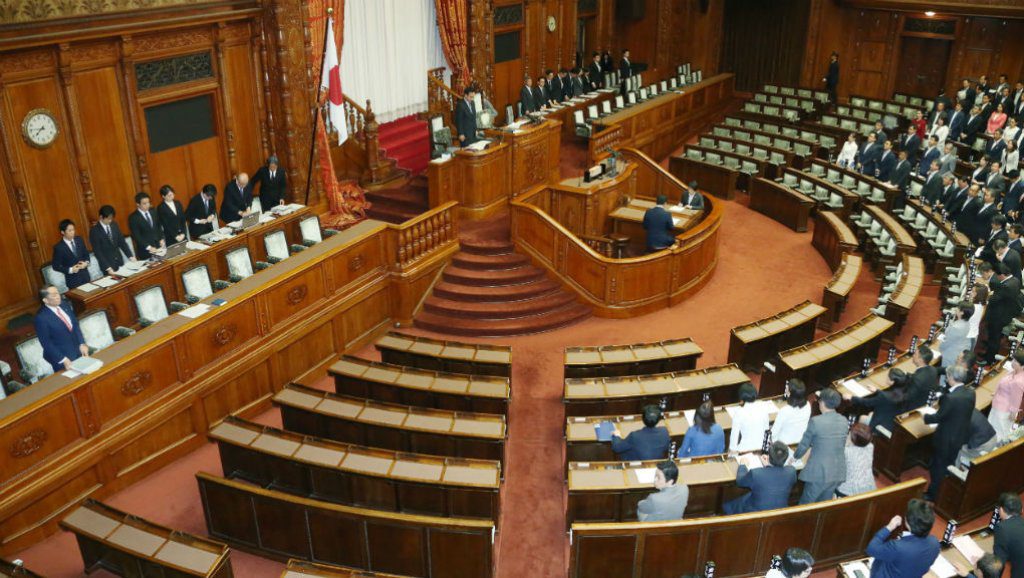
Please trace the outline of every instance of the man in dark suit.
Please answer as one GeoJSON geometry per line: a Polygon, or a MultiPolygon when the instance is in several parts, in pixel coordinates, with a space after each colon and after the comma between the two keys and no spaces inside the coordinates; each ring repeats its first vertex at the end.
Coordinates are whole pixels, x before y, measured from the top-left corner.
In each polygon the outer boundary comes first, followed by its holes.
{"type": "Polygon", "coordinates": [[[631,433],[623,439],[620,432],[616,427],[611,440],[612,450],[624,461],[666,459],[671,441],[667,428],[657,426],[663,417],[659,405],[648,405],[643,408],[642,420],[644,427],[631,433]]]}
{"type": "Polygon", "coordinates": [[[1010,220],[1015,221],[1019,220],[1022,203],[1022,195],[1024,195],[1024,183],[1021,179],[1019,170],[1014,169],[1009,171],[1007,175],[1008,180],[1006,193],[1003,202],[1002,211],[1010,220]]]}
{"type": "Polygon", "coordinates": [[[217,227],[217,202],[215,198],[218,188],[208,183],[203,185],[203,189],[188,202],[188,208],[185,212],[185,217],[188,221],[188,231],[194,239],[198,239],[202,235],[213,232],[217,227]]]}
{"type": "Polygon", "coordinates": [[[646,243],[648,251],[656,251],[670,247],[676,242],[673,233],[674,224],[671,216],[665,208],[667,197],[659,194],[656,198],[656,206],[646,210],[643,219],[643,227],[646,232],[646,243]]]}
{"type": "Polygon", "coordinates": [[[840,78],[839,57],[838,52],[832,52],[830,56],[830,63],[826,75],[823,79],[826,89],[829,94],[830,101],[834,106],[837,102],[837,89],[840,78]]]}
{"type": "Polygon", "coordinates": [[[958,176],[955,192],[949,199],[943,201],[943,208],[947,213],[948,218],[955,219],[958,214],[967,200],[970,186],[970,181],[968,177],[964,176],[958,176]]]}
{"type": "Polygon", "coordinates": [[[70,369],[72,361],[88,354],[89,350],[86,344],[77,319],[69,303],[64,302],[57,288],[49,284],[38,292],[42,304],[34,319],[35,331],[43,350],[44,359],[51,364],[54,372],[70,369]]]}
{"type": "Polygon", "coordinates": [[[546,69],[545,74],[545,84],[547,96],[549,102],[559,102],[561,99],[562,88],[559,80],[552,69],[546,69]]]}
{"type": "Polygon", "coordinates": [[[941,397],[936,413],[924,415],[924,422],[928,424],[938,424],[932,436],[932,458],[930,466],[930,483],[924,498],[934,502],[942,480],[946,475],[948,466],[953,465],[960,449],[969,440],[971,416],[974,410],[976,397],[974,389],[963,386],[968,377],[966,368],[953,365],[946,369],[946,379],[948,392],[941,397]]]}
{"type": "Polygon", "coordinates": [[[978,135],[984,131],[986,127],[986,120],[982,117],[980,107],[974,106],[971,111],[963,130],[963,142],[969,145],[973,144],[978,135]]]}
{"type": "Polygon", "coordinates": [[[868,427],[870,432],[875,432],[879,426],[891,432],[896,416],[900,414],[906,390],[904,386],[910,378],[901,368],[891,368],[888,373],[888,388],[876,391],[872,394],[862,397],[844,393],[844,398],[853,404],[868,409],[871,415],[868,427]]]}
{"type": "Polygon", "coordinates": [[[622,52],[622,57],[619,64],[620,79],[624,81],[632,76],[632,68],[630,60],[630,53],[629,49],[624,49],[622,52]]]}
{"type": "Polygon", "coordinates": [[[698,185],[697,181],[691,181],[686,189],[685,193],[680,200],[680,206],[687,209],[702,210],[704,207],[704,199],[698,189],[698,185]]]}
{"type": "Polygon", "coordinates": [[[947,206],[954,201],[959,190],[954,175],[951,173],[943,174],[943,187],[942,194],[939,201],[939,206],[943,207],[947,206]]]}
{"type": "Polygon", "coordinates": [[[955,216],[955,223],[958,230],[963,232],[968,238],[973,240],[971,236],[975,217],[982,206],[982,200],[980,197],[980,187],[974,183],[968,189],[967,197],[960,206],[955,216]]]}
{"type": "Polygon", "coordinates": [[[800,505],[830,500],[834,497],[836,488],[846,479],[846,463],[844,449],[849,428],[846,418],[835,411],[843,399],[835,389],[825,388],[819,394],[819,404],[820,415],[811,418],[800,442],[792,457],[802,459],[809,449],[812,453],[798,478],[805,483],[800,500],[800,505]]]}
{"type": "Polygon", "coordinates": [[[980,105],[980,115],[986,124],[995,110],[995,105],[992,101],[990,94],[987,93],[982,96],[982,101],[980,105]]]}
{"type": "Polygon", "coordinates": [[[902,149],[899,154],[899,159],[889,181],[892,184],[900,191],[905,191],[910,181],[910,177],[912,169],[911,162],[908,158],[908,152],[902,149]]]}
{"type": "Polygon", "coordinates": [[[873,135],[874,133],[877,143],[881,144],[885,143],[888,137],[884,129],[884,127],[881,121],[876,121],[874,127],[873,135]]]}
{"type": "Polygon", "coordinates": [[[573,98],[578,97],[587,92],[583,79],[581,77],[581,72],[579,68],[574,67],[571,72],[570,84],[571,90],[571,97],[573,98]]]}
{"type": "Polygon", "coordinates": [[[1011,578],[1024,578],[1024,521],[1021,517],[1022,507],[1020,496],[1014,493],[1008,492],[1000,495],[999,500],[999,511],[1001,520],[995,528],[994,535],[993,555],[1011,565],[1011,578]]]}
{"type": "Polygon", "coordinates": [[[277,155],[271,155],[264,166],[257,170],[252,179],[259,184],[259,195],[262,209],[265,213],[277,206],[285,204],[287,188],[285,171],[281,170],[277,155]]]}
{"type": "MultiPolygon", "coordinates": [[[[989,228],[982,247],[981,246],[980,258],[994,265],[997,261],[995,243],[998,241],[1008,241],[1008,235],[1005,229],[1007,221],[1004,215],[996,213],[989,219],[989,228]]],[[[987,207],[985,212],[989,212],[992,209],[987,207]]]]}
{"type": "Polygon", "coordinates": [[[993,220],[997,216],[1004,219],[998,212],[997,201],[997,195],[993,190],[986,188],[984,191],[982,205],[972,219],[969,229],[964,231],[975,244],[980,245],[986,244],[991,237],[993,225],[993,220]]]}
{"type": "Polygon", "coordinates": [[[976,98],[976,92],[970,80],[966,78],[962,80],[962,87],[958,94],[958,97],[961,93],[963,97],[958,99],[958,103],[962,105],[967,110],[973,108],[976,98]]]}
{"type": "Polygon", "coordinates": [[[535,103],[533,89],[533,81],[528,75],[524,79],[524,85],[521,89],[520,94],[521,113],[522,115],[539,110],[539,106],[535,103]]]}
{"type": "Polygon", "coordinates": [[[905,151],[907,154],[908,162],[914,164],[918,162],[918,158],[920,154],[921,144],[921,139],[918,137],[914,126],[910,125],[904,135],[900,137],[899,147],[901,151],[905,151]]]}
{"type": "Polygon", "coordinates": [[[776,440],[770,447],[768,453],[760,456],[763,467],[751,470],[745,465],[740,465],[737,471],[736,482],[738,487],[751,489],[749,493],[725,503],[723,508],[726,515],[769,510],[788,507],[790,491],[797,480],[795,467],[786,465],[789,455],[788,445],[776,440]]]}
{"type": "Polygon", "coordinates": [[[532,89],[534,102],[537,110],[541,110],[547,107],[548,103],[548,98],[546,88],[544,85],[544,78],[540,77],[534,85],[532,89]]]}
{"type": "Polygon", "coordinates": [[[858,164],[861,173],[871,176],[875,176],[877,168],[877,163],[881,156],[881,146],[877,141],[874,133],[869,133],[858,155],[858,164]]]}
{"type": "Polygon", "coordinates": [[[879,181],[885,182],[889,181],[897,164],[897,160],[895,155],[892,151],[892,141],[886,139],[880,142],[883,142],[883,150],[877,165],[877,177],[879,181]]]}
{"type": "Polygon", "coordinates": [[[134,197],[138,209],[129,215],[129,230],[134,242],[138,258],[144,260],[149,259],[154,251],[165,248],[166,244],[162,228],[158,218],[151,209],[150,198],[148,194],[141,192],[134,197]]]}
{"type": "Polygon", "coordinates": [[[989,161],[987,157],[982,156],[978,161],[976,168],[971,172],[971,179],[973,183],[980,185],[984,185],[988,178],[990,172],[989,161]]]}
{"type": "Polygon", "coordinates": [[[595,51],[592,56],[592,62],[590,63],[588,71],[589,75],[589,80],[594,88],[599,88],[603,86],[602,82],[604,73],[606,72],[602,66],[601,61],[601,55],[595,51]]]}
{"type": "Polygon", "coordinates": [[[1008,238],[1008,249],[1016,252],[1020,255],[1024,256],[1024,239],[1021,238],[1024,236],[1024,226],[1018,223],[1014,223],[1007,228],[1008,238]]]}
{"type": "Polygon", "coordinates": [[[458,101],[455,112],[455,123],[458,135],[457,136],[460,146],[465,147],[471,145],[479,140],[477,136],[476,113],[474,99],[475,89],[471,86],[465,89],[464,94],[464,98],[458,101]]]}
{"type": "Polygon", "coordinates": [[[871,568],[871,578],[919,578],[926,574],[939,555],[940,547],[938,540],[929,534],[935,519],[933,508],[926,502],[915,498],[908,503],[905,521],[898,515],[893,517],[888,524],[877,532],[869,543],[866,550],[867,555],[874,558],[871,568]],[[900,530],[905,525],[910,531],[905,532],[897,539],[889,539],[891,534],[900,530]]]}
{"type": "Polygon", "coordinates": [[[252,185],[246,173],[239,173],[236,177],[227,183],[224,188],[224,199],[221,206],[220,219],[228,223],[238,220],[247,215],[251,212],[252,192],[252,185]]]}
{"type": "Polygon", "coordinates": [[[170,185],[163,185],[160,189],[162,203],[155,209],[163,232],[167,246],[186,240],[186,222],[185,213],[182,204],[175,199],[175,192],[170,185]]]}
{"type": "Polygon", "coordinates": [[[115,214],[114,208],[109,205],[103,205],[99,211],[99,220],[90,230],[90,243],[102,271],[107,274],[113,274],[124,265],[126,256],[130,261],[136,261],[118,225],[114,220],[115,214]]]}
{"type": "Polygon", "coordinates": [[[997,161],[992,161],[990,164],[990,171],[984,183],[985,188],[992,190],[995,194],[995,198],[997,201],[1006,189],[1006,182],[1001,170],[1001,162],[997,161]]]}
{"type": "Polygon", "coordinates": [[[936,101],[935,108],[929,116],[927,124],[927,130],[930,134],[934,128],[937,122],[940,118],[946,121],[948,116],[945,107],[945,103],[936,101]]]}
{"type": "Polygon", "coordinates": [[[1010,275],[1009,269],[1003,263],[999,263],[993,268],[988,262],[983,262],[978,267],[978,271],[983,279],[989,283],[990,297],[985,311],[984,322],[984,328],[986,337],[985,352],[980,357],[980,362],[987,364],[993,363],[1000,347],[1002,338],[1002,329],[1015,317],[1021,313],[1020,283],[1010,275]]]}
{"type": "Polygon", "coordinates": [[[1007,239],[999,239],[993,243],[993,248],[997,262],[1001,262],[1009,269],[1010,273],[1017,281],[1019,285],[1022,280],[1022,266],[1020,254],[1016,251],[1009,248],[1007,239]]]}
{"type": "Polygon", "coordinates": [[[941,157],[941,152],[938,147],[938,142],[937,137],[933,136],[928,138],[928,147],[922,155],[918,171],[920,176],[925,176],[930,168],[932,162],[937,160],[941,157]]]}
{"type": "Polygon", "coordinates": [[[934,205],[940,200],[944,184],[943,179],[939,174],[938,161],[932,163],[929,171],[925,178],[921,193],[923,201],[929,205],[934,205]]]}
{"type": "Polygon", "coordinates": [[[986,146],[985,154],[989,159],[991,161],[998,161],[1002,159],[1002,155],[1006,148],[1006,142],[1003,136],[1003,131],[999,128],[993,135],[992,141],[986,146]]]}
{"type": "Polygon", "coordinates": [[[89,251],[83,239],[77,235],[74,223],[69,219],[63,219],[59,225],[61,240],[53,246],[51,265],[54,271],[61,273],[65,276],[65,283],[70,290],[91,281],[88,269],[90,261],[89,251]]]}
{"type": "Polygon", "coordinates": [[[939,382],[937,369],[932,364],[934,353],[929,347],[922,345],[917,348],[912,356],[912,361],[916,369],[911,375],[906,388],[903,411],[910,411],[926,405],[929,395],[938,389],[939,382]]]}
{"type": "Polygon", "coordinates": [[[967,117],[963,110],[962,106],[959,102],[954,105],[954,110],[950,116],[948,125],[949,131],[947,139],[955,141],[959,141],[966,126],[967,122],[967,117]]]}
{"type": "Polygon", "coordinates": [[[560,88],[561,92],[558,98],[559,102],[563,102],[572,97],[572,91],[571,80],[568,72],[566,68],[561,68],[557,75],[558,85],[560,88]]]}

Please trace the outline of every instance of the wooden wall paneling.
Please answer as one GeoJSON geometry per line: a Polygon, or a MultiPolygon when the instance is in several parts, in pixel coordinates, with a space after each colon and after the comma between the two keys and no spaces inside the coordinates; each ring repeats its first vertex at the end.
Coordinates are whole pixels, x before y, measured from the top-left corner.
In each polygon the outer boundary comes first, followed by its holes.
{"type": "Polygon", "coordinates": [[[213,424],[219,421],[231,413],[245,413],[247,409],[261,402],[269,402],[269,398],[274,394],[275,389],[271,379],[271,361],[264,361],[248,368],[232,379],[224,381],[212,388],[200,398],[200,402],[207,424],[213,424]]]}
{"type": "MultiPolygon", "coordinates": [[[[8,233],[0,236],[0,253],[3,257],[5,282],[0,284],[0,322],[6,327],[7,320],[28,311],[33,310],[39,306],[34,289],[38,282],[21,233],[20,219],[16,211],[14,196],[7,178],[0,174],[0,230],[8,233]]],[[[0,147],[0,156],[4,156],[3,151],[7,147],[0,147]]],[[[0,163],[0,172],[5,172],[2,165],[0,163]]],[[[7,140],[5,136],[0,136],[3,141],[7,140]]]]}
{"type": "Polygon", "coordinates": [[[574,65],[576,44],[576,31],[578,7],[578,2],[574,0],[564,0],[561,4],[561,15],[557,17],[560,34],[559,52],[558,56],[559,68],[571,69],[574,65]]]}
{"type": "Polygon", "coordinates": [[[183,363],[183,367],[186,373],[185,378],[192,376],[207,365],[215,361],[223,363],[223,359],[231,356],[251,340],[259,336],[255,300],[249,300],[244,304],[226,311],[215,312],[216,321],[204,323],[188,332],[177,339],[177,346],[181,352],[179,358],[183,363]]]}
{"type": "Polygon", "coordinates": [[[20,543],[26,546],[42,539],[46,536],[46,522],[59,519],[71,508],[78,505],[85,498],[95,494],[95,492],[103,486],[99,467],[83,468],[77,475],[63,479],[61,484],[54,491],[40,496],[35,500],[24,502],[25,507],[4,518],[0,526],[0,540],[3,544],[20,543]]]}
{"type": "Polygon", "coordinates": [[[113,371],[103,380],[93,385],[91,395],[95,405],[96,419],[105,426],[111,421],[120,417],[131,408],[143,403],[167,389],[179,383],[174,349],[171,343],[148,351],[139,364],[113,371]]]}
{"type": "MultiPolygon", "coordinates": [[[[138,173],[138,191],[151,193],[147,151],[144,135],[145,128],[140,106],[138,102],[138,94],[135,71],[136,57],[136,42],[129,36],[123,36],[120,43],[121,51],[121,77],[120,82],[121,98],[125,105],[128,120],[132,136],[131,141],[134,147],[135,163],[138,173]]],[[[134,199],[128,209],[134,210],[134,199]]],[[[128,218],[126,213],[121,219],[128,218]]]]}
{"type": "Polygon", "coordinates": [[[389,302],[389,294],[386,288],[382,288],[375,291],[356,306],[349,307],[342,315],[343,334],[346,342],[346,348],[351,347],[365,336],[379,328],[390,319],[389,302]]]}
{"type": "Polygon", "coordinates": [[[252,45],[257,48],[252,52],[253,69],[258,71],[257,80],[261,90],[259,105],[260,119],[266,129],[261,132],[262,156],[269,156],[271,150],[275,150],[276,137],[274,117],[272,104],[273,98],[270,87],[269,58],[265,36],[263,20],[258,20],[252,24],[252,45]]]}
{"type": "Polygon", "coordinates": [[[849,21],[849,17],[834,0],[811,0],[808,28],[807,46],[805,50],[803,67],[800,84],[805,87],[824,88],[823,79],[827,73],[831,52],[838,52],[840,60],[840,91],[849,79],[851,56],[847,48],[847,36],[844,32],[844,23],[849,21]]]}
{"type": "Polygon", "coordinates": [[[897,14],[877,11],[861,11],[854,16],[853,36],[850,47],[853,53],[849,68],[848,82],[840,81],[840,97],[854,93],[873,98],[890,98],[892,82],[891,73],[897,64],[898,25],[899,19],[897,14]]]}
{"type": "Polygon", "coordinates": [[[267,291],[264,300],[268,310],[269,326],[273,327],[296,315],[306,312],[312,307],[321,303],[326,295],[326,289],[323,268],[319,267],[309,270],[298,276],[267,291]]]}
{"type": "MultiPolygon", "coordinates": [[[[192,406],[187,406],[166,419],[159,422],[153,427],[132,438],[126,444],[112,452],[107,465],[114,468],[113,477],[122,478],[140,468],[155,469],[159,467],[153,463],[156,458],[168,452],[188,450],[181,446],[191,441],[194,443],[206,441],[197,437],[197,426],[192,415],[192,406]]],[[[103,494],[111,493],[110,489],[105,488],[103,494]]],[[[205,430],[205,423],[201,427],[205,430]]]]}
{"type": "MultiPolygon", "coordinates": [[[[217,132],[221,135],[227,158],[228,172],[233,175],[240,172],[245,172],[247,169],[239,169],[239,164],[236,157],[235,142],[236,125],[233,112],[236,106],[250,108],[254,105],[247,97],[249,91],[244,89],[237,85],[232,83],[230,79],[235,78],[235,71],[231,69],[227,61],[225,44],[227,33],[223,22],[215,30],[215,52],[216,56],[215,73],[219,79],[220,96],[217,108],[220,112],[221,118],[217,132]],[[237,93],[235,89],[241,89],[237,93]]],[[[201,189],[202,185],[196,186],[187,189],[193,192],[201,189]]]]}
{"type": "Polygon", "coordinates": [[[275,390],[290,382],[294,381],[306,373],[312,368],[318,367],[325,362],[337,358],[336,350],[334,346],[333,324],[328,320],[318,327],[306,333],[300,338],[281,350],[281,354],[277,356],[280,361],[274,385],[275,390]]]}
{"type": "Polygon", "coordinates": [[[82,115],[79,104],[72,71],[72,56],[69,43],[59,44],[57,53],[58,61],[58,78],[61,88],[61,93],[66,110],[66,117],[69,121],[67,126],[70,148],[74,155],[73,160],[81,190],[83,209],[87,219],[78,222],[78,226],[83,229],[82,236],[87,239],[88,227],[91,223],[89,219],[91,215],[97,214],[99,206],[95,202],[95,198],[89,175],[89,158],[83,136],[81,125],[78,120],[82,115]]]}

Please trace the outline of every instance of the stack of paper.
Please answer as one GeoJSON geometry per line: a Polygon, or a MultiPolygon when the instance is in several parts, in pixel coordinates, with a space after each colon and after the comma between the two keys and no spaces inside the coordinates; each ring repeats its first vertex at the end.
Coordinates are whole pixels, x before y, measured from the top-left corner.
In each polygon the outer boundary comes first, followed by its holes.
{"type": "Polygon", "coordinates": [[[82,374],[88,374],[93,373],[102,367],[103,363],[100,359],[84,356],[72,361],[71,366],[72,370],[82,374]]]}
{"type": "Polygon", "coordinates": [[[745,466],[751,470],[763,467],[762,463],[759,456],[753,453],[745,453],[737,456],[736,461],[741,465],[745,466]]]}
{"type": "Polygon", "coordinates": [[[851,563],[841,564],[845,575],[851,578],[868,578],[870,575],[870,569],[868,564],[866,564],[862,561],[849,562],[851,563]]]}
{"type": "Polygon", "coordinates": [[[103,288],[107,288],[112,286],[118,283],[118,280],[113,279],[109,277],[103,277],[93,282],[97,286],[103,288]]]}
{"type": "Polygon", "coordinates": [[[953,538],[952,543],[955,548],[969,561],[974,565],[985,554],[984,550],[975,542],[971,536],[967,535],[962,535],[953,538]]]}
{"type": "Polygon", "coordinates": [[[639,483],[644,484],[653,484],[655,479],[655,473],[657,468],[640,468],[642,469],[633,470],[636,476],[639,483]]]}
{"type": "Polygon", "coordinates": [[[81,285],[76,288],[79,290],[87,293],[92,291],[98,289],[98,286],[92,283],[86,283],[81,285]]]}
{"type": "Polygon", "coordinates": [[[189,250],[204,250],[209,248],[209,245],[199,242],[190,240],[186,244],[186,248],[189,250]]]}
{"type": "Polygon", "coordinates": [[[842,385],[853,395],[859,397],[865,397],[871,394],[870,390],[869,390],[856,381],[851,379],[846,379],[842,385]]]}
{"type": "Polygon", "coordinates": [[[943,555],[939,555],[931,567],[930,572],[934,574],[937,578],[951,578],[959,575],[959,574],[955,566],[948,561],[943,555]]]}
{"type": "Polygon", "coordinates": [[[196,318],[208,312],[211,308],[210,304],[200,303],[179,312],[178,314],[184,317],[192,319],[196,318]]]}

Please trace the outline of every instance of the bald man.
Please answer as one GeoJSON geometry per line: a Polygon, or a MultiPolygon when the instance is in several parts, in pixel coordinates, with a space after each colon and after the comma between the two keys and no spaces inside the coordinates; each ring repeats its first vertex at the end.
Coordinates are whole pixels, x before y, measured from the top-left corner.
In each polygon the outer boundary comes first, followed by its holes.
{"type": "Polygon", "coordinates": [[[245,173],[239,173],[235,178],[228,182],[224,188],[224,198],[222,202],[220,216],[221,220],[228,222],[236,221],[240,219],[251,212],[252,196],[252,185],[249,180],[249,176],[245,173]]]}

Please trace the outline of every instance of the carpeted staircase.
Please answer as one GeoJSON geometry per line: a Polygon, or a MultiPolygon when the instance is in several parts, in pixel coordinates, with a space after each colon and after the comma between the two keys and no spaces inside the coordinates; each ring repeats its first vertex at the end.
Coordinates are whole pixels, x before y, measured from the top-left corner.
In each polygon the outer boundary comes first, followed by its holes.
{"type": "Polygon", "coordinates": [[[395,160],[398,167],[408,170],[413,175],[421,174],[425,170],[430,159],[430,139],[427,122],[418,120],[414,114],[380,125],[378,131],[379,147],[385,151],[386,156],[395,160]]]}
{"type": "Polygon", "coordinates": [[[429,206],[429,195],[427,178],[421,174],[411,178],[400,187],[384,189],[366,192],[365,197],[372,203],[367,215],[371,218],[391,223],[398,224],[415,217],[428,210],[429,206]]]}
{"type": "Polygon", "coordinates": [[[465,240],[461,241],[461,251],[455,255],[415,320],[416,326],[433,331],[464,336],[504,336],[537,333],[565,326],[589,317],[589,308],[576,302],[574,296],[546,277],[544,270],[533,266],[526,256],[515,253],[513,244],[507,240],[465,240]]]}

